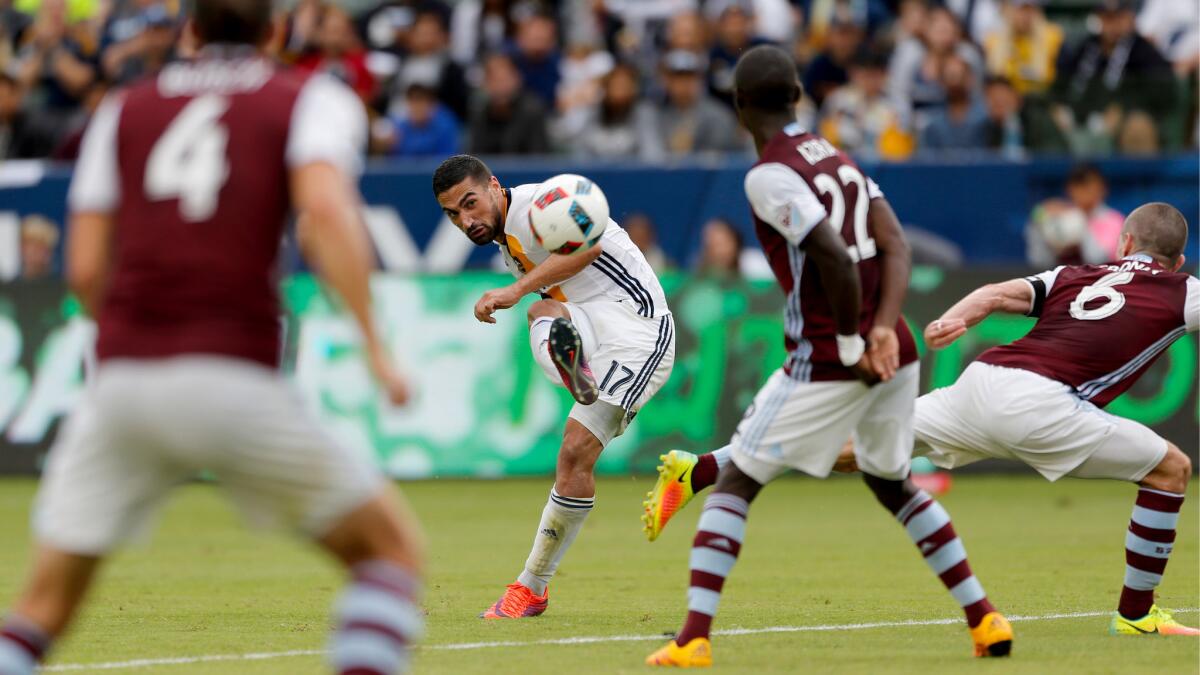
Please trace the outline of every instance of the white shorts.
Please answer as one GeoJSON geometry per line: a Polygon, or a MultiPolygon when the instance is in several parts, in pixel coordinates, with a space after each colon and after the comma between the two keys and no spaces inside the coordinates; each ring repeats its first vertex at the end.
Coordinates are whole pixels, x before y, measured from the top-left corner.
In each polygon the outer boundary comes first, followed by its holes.
{"type": "Polygon", "coordinates": [[[1065,475],[1083,478],[1107,478],[1138,482],[1164,459],[1168,443],[1142,424],[1107,413],[1091,403],[1078,399],[1067,385],[1028,371],[976,362],[969,365],[954,385],[934,391],[917,399],[915,414],[916,455],[926,455],[937,466],[949,469],[992,457],[1023,462],[1053,482],[1065,475]]]}
{"type": "Polygon", "coordinates": [[[900,480],[908,475],[912,449],[912,413],[919,382],[919,364],[913,363],[901,368],[890,382],[869,387],[858,381],[802,382],[791,379],[782,369],[775,371],[758,393],[735,433],[732,442],[732,460],[740,470],[761,484],[765,484],[792,468],[822,479],[829,474],[846,440],[853,438],[858,467],[865,473],[882,478],[900,480]]]}
{"type": "Polygon", "coordinates": [[[39,540],[61,550],[82,555],[101,555],[145,531],[170,489],[210,470],[253,524],[295,528],[312,537],[321,537],[342,517],[383,489],[383,478],[370,460],[342,449],[315,424],[288,383],[276,371],[238,359],[205,356],[190,356],[151,361],[115,360],[102,364],[75,412],[70,416],[50,453],[34,508],[34,531],[39,540]]]}
{"type": "Polygon", "coordinates": [[[666,382],[672,370],[675,357],[675,339],[673,318],[669,313],[653,318],[641,317],[630,304],[625,302],[596,301],[583,303],[565,303],[582,340],[584,352],[600,390],[598,402],[588,406],[575,403],[569,415],[591,431],[604,446],[623,433],[638,411],[666,382]]]}

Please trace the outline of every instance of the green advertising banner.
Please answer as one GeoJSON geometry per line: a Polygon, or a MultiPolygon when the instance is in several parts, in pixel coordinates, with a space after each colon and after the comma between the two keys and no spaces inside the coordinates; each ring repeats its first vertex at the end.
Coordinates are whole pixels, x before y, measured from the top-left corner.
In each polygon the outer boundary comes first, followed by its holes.
{"type": "MultiPolygon", "coordinates": [[[[313,412],[346,444],[374,455],[390,474],[404,478],[546,474],[552,472],[563,424],[573,400],[544,377],[529,351],[524,309],[533,299],[497,315],[496,325],[481,324],[472,317],[473,304],[484,291],[509,282],[509,277],[487,273],[465,273],[457,276],[416,278],[380,277],[374,281],[376,310],[390,344],[413,377],[418,394],[412,405],[398,410],[383,402],[361,360],[354,327],[310,276],[293,277],[283,284],[283,297],[289,313],[286,367],[313,412]]],[[[663,279],[677,326],[677,358],[671,379],[603,455],[597,469],[608,474],[650,471],[661,452],[674,446],[702,452],[726,443],[761,382],[783,362],[782,296],[772,283],[721,282],[674,274],[663,279]]],[[[58,283],[0,285],[0,472],[35,472],[59,420],[77,401],[93,331],[58,283]]],[[[1130,392],[1108,407],[1109,411],[1143,421],[1196,457],[1197,445],[1197,345],[1194,333],[1180,338],[1130,392]]],[[[996,316],[989,318],[948,350],[923,354],[923,390],[947,386],[984,347],[1019,338],[1033,322],[1023,317],[996,316]]],[[[905,310],[914,328],[923,325],[977,285],[1024,274],[1024,270],[954,271],[917,269],[905,310]]]]}

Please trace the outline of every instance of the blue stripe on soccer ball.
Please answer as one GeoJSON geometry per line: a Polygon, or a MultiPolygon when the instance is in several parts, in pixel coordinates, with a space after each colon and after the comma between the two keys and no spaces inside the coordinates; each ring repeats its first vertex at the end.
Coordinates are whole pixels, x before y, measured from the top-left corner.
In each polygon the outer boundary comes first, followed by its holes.
{"type": "Polygon", "coordinates": [[[568,211],[568,213],[576,223],[586,238],[589,234],[594,226],[594,222],[591,217],[587,214],[577,201],[573,201],[568,211]]]}
{"type": "Polygon", "coordinates": [[[578,181],[575,191],[576,194],[581,195],[589,194],[593,186],[592,181],[585,179],[578,181]]]}

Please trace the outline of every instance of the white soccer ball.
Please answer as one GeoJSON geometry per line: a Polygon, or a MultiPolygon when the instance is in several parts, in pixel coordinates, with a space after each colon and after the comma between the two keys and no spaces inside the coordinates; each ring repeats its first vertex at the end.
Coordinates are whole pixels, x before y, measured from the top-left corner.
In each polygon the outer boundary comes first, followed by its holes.
{"type": "Polygon", "coordinates": [[[536,239],[543,248],[552,253],[569,254],[592,247],[601,237],[609,220],[609,205],[600,187],[586,177],[574,174],[560,174],[549,179],[537,187],[529,213],[530,225],[536,239]]]}

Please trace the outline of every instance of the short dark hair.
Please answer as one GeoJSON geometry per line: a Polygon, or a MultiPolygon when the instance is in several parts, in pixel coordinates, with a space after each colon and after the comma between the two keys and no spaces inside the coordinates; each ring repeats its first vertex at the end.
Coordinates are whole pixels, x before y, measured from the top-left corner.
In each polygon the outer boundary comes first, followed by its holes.
{"type": "Polygon", "coordinates": [[[1172,263],[1182,255],[1187,245],[1188,227],[1186,219],[1180,211],[1168,204],[1160,202],[1152,202],[1135,209],[1126,219],[1123,230],[1131,234],[1138,249],[1154,256],[1164,258],[1168,263],[1172,263]]]}
{"type": "Polygon", "coordinates": [[[1012,82],[1008,77],[1001,75],[990,75],[985,78],[985,89],[995,86],[1001,86],[1010,89],[1016,90],[1012,82]]]}
{"type": "Polygon", "coordinates": [[[790,111],[801,98],[802,92],[795,61],[792,56],[782,49],[772,45],[761,45],[746,51],[738,61],[734,70],[735,99],[740,105],[770,112],[790,111]]]}
{"type": "Polygon", "coordinates": [[[193,15],[193,27],[200,41],[207,44],[218,43],[260,45],[269,35],[272,27],[272,7],[271,0],[195,0],[193,15]]]}
{"type": "Polygon", "coordinates": [[[1068,174],[1066,184],[1069,185],[1079,185],[1096,180],[1103,183],[1106,182],[1104,176],[1095,165],[1088,163],[1081,163],[1072,167],[1068,174]]]}
{"type": "Polygon", "coordinates": [[[467,178],[471,178],[477,181],[485,182],[493,175],[485,163],[476,157],[464,154],[452,156],[443,161],[435,171],[432,178],[432,186],[435,197],[439,196],[467,178]]]}

